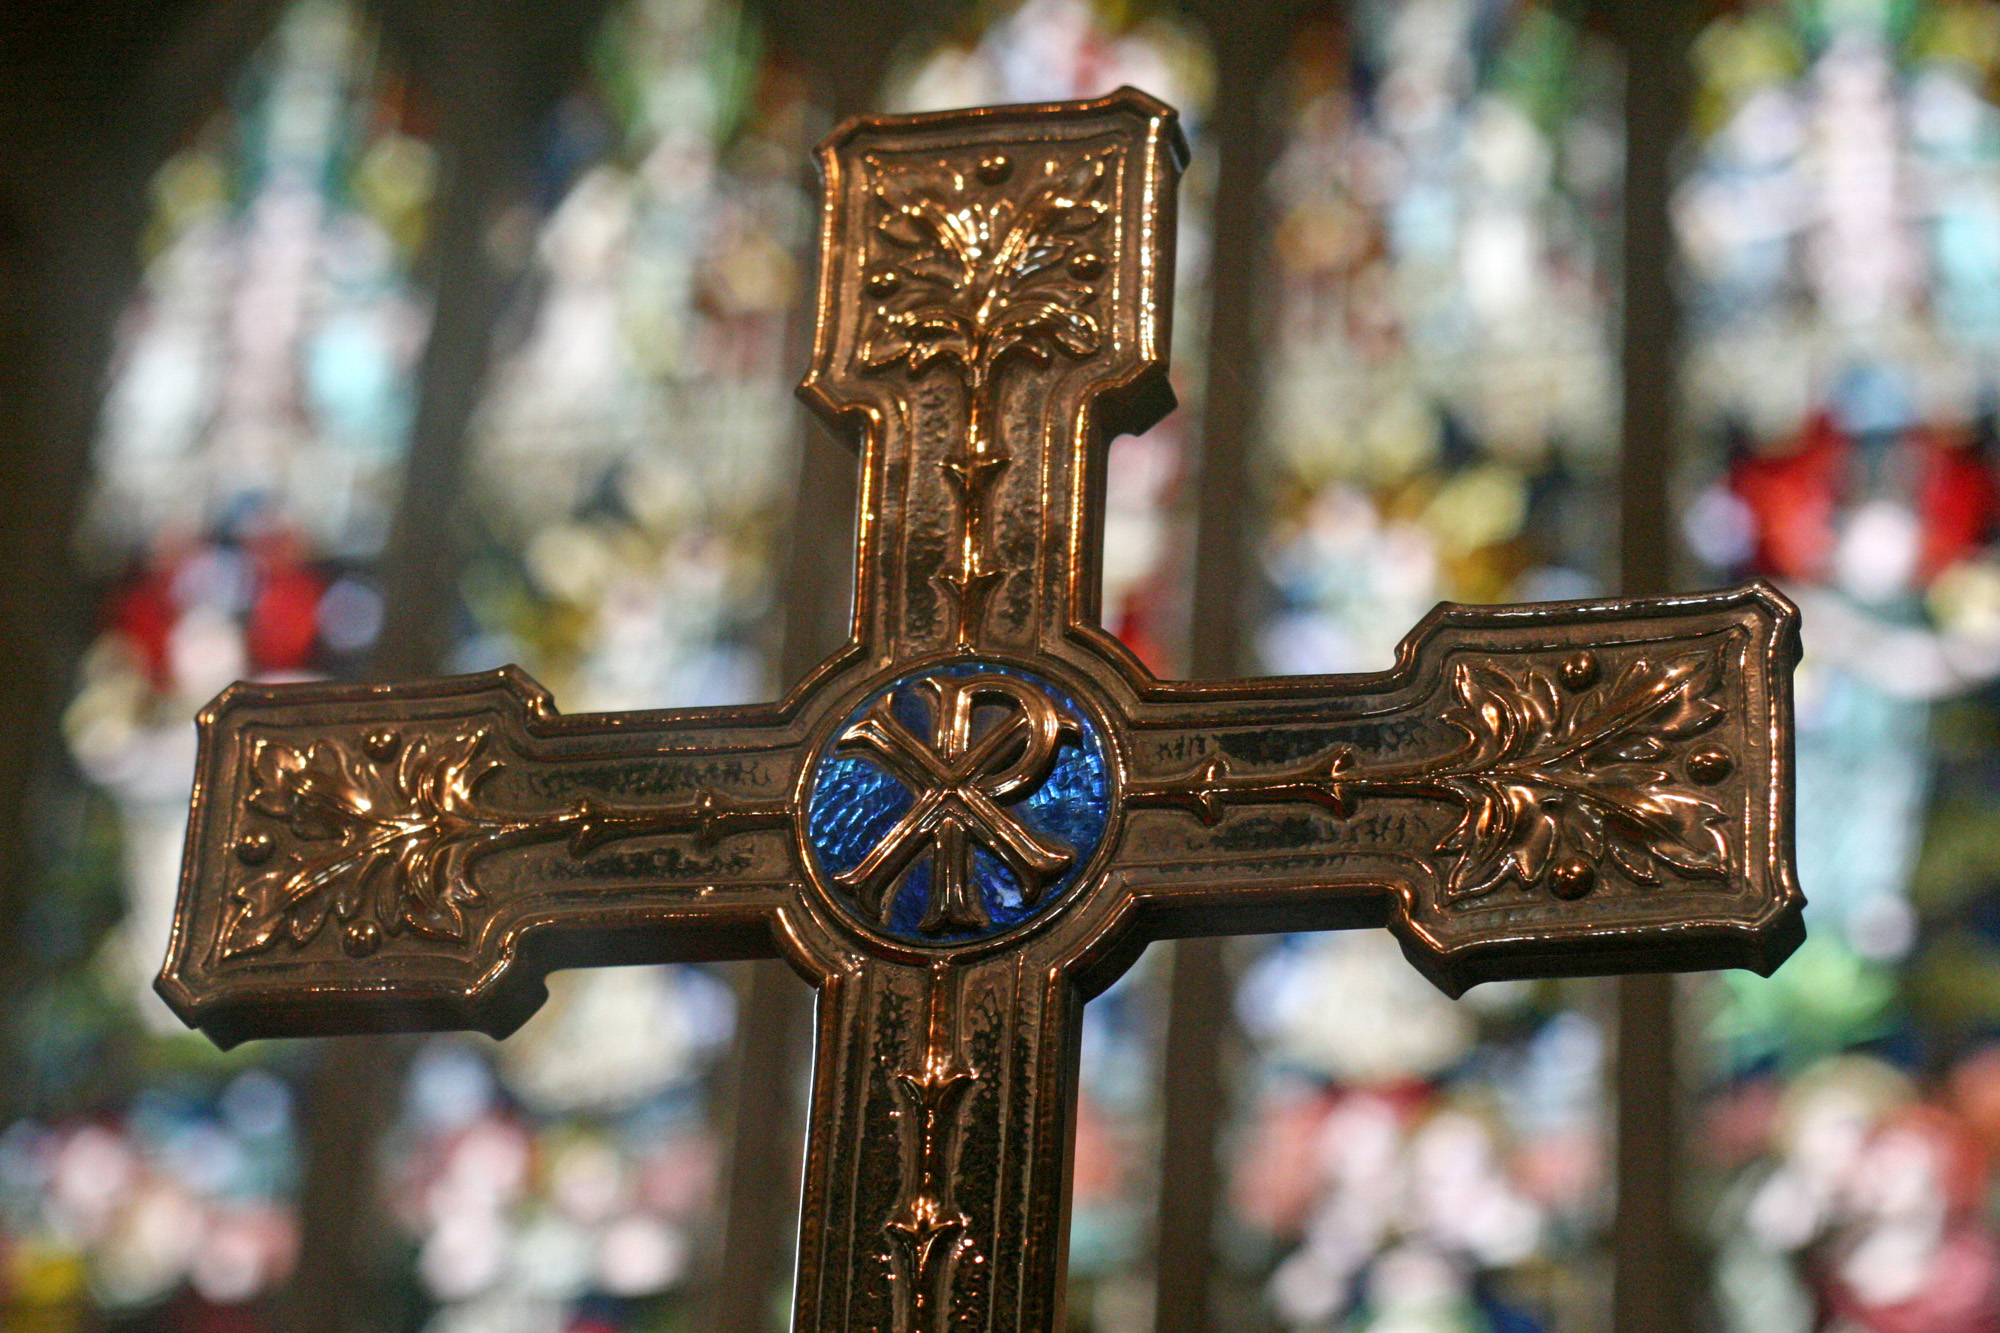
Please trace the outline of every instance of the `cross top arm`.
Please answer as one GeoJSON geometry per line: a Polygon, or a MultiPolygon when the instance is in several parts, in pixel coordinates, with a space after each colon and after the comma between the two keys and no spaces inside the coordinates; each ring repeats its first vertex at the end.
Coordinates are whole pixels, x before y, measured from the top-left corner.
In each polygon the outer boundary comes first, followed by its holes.
{"type": "Polygon", "coordinates": [[[861,438],[862,497],[856,571],[855,645],[881,659],[972,648],[1033,654],[1096,626],[1105,440],[1146,429],[1175,405],[1166,372],[1173,300],[1174,194],[1188,151],[1173,111],[1129,87],[1101,100],[1038,108],[1032,117],[987,109],[856,119],[836,130],[818,150],[827,203],[822,212],[815,351],[800,393],[821,414],[861,438]]]}

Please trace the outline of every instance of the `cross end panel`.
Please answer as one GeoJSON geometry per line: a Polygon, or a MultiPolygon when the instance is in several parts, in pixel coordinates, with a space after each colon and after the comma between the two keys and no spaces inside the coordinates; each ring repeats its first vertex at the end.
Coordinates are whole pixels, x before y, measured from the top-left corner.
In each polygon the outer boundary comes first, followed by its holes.
{"type": "Polygon", "coordinates": [[[771,917],[796,875],[783,803],[793,757],[783,727],[746,711],[614,719],[560,717],[539,685],[513,668],[397,686],[234,685],[200,714],[197,779],[168,958],[155,988],[180,1017],[225,1046],[253,1037],[468,1028],[505,1036],[541,1005],[545,973],[569,965],[768,955],[771,917]]]}
{"type": "Polygon", "coordinates": [[[1433,875],[1392,923],[1410,960],[1450,994],[1493,979],[1743,968],[1768,976],[1805,938],[1793,842],[1791,672],[1799,657],[1798,612],[1784,596],[1762,582],[1683,598],[1495,609],[1444,608],[1414,633],[1407,655],[1439,657],[1434,708],[1463,744],[1416,778],[1450,818],[1433,875]]]}
{"type": "Polygon", "coordinates": [[[1804,937],[1792,842],[1790,673],[1798,654],[1796,609],[1766,584],[1683,597],[1514,607],[1440,607],[1403,641],[1396,668],[1376,676],[1193,684],[1158,691],[1173,703],[1140,707],[1124,857],[1152,934],[1333,928],[1386,920],[1413,963],[1452,995],[1480,981],[1519,977],[1738,967],[1770,973],[1804,937]]]}
{"type": "Polygon", "coordinates": [[[800,394],[827,420],[857,426],[864,443],[854,637],[884,662],[952,650],[1034,652],[1093,614],[1101,481],[1093,454],[1111,434],[1145,429],[1174,405],[1165,372],[1172,302],[1173,192],[1187,153],[1173,109],[1129,87],[1095,101],[851,119],[819,149],[824,183],[814,355],[800,394]]]}

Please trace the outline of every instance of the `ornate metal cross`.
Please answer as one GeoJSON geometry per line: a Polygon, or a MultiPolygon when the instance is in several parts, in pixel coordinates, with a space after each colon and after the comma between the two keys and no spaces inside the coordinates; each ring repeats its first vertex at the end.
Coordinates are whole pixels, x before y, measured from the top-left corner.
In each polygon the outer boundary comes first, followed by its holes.
{"type": "Polygon", "coordinates": [[[1674,599],[1435,611],[1408,636],[1393,670],[1366,676],[1189,683],[1158,681],[1095,623],[1105,440],[1149,425],[1173,404],[1165,380],[1175,187],[1185,150],[1170,108],[1127,89],[1097,102],[850,121],[825,144],[817,339],[805,397],[859,435],[863,484],[852,640],[775,706],[566,717],[518,670],[389,686],[235,685],[205,710],[182,893],[160,991],[183,1017],[226,1045],[253,1036],[464,1026],[504,1035],[533,1011],[555,966],[782,955],[819,988],[818,1042],[796,1296],[796,1328],[1025,1332],[1059,1327],[1080,1009],[1154,938],[1388,925],[1414,964],[1452,994],[1484,978],[1736,965],[1769,971],[1803,936],[1791,864],[1789,671],[1796,654],[1794,609],[1764,585],[1674,599]]]}

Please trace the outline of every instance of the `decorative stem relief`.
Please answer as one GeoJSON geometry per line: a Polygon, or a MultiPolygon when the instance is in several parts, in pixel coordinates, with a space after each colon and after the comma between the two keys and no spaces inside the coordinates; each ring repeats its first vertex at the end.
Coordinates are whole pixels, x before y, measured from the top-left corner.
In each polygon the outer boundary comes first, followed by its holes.
{"type": "Polygon", "coordinates": [[[1421,797],[1459,805],[1462,816],[1434,849],[1451,857],[1444,871],[1445,903],[1460,907],[1487,897],[1510,882],[1575,899],[1591,891],[1607,863],[1638,885],[1659,885],[1668,871],[1694,879],[1723,879],[1729,870],[1729,814],[1701,789],[1720,783],[1736,766],[1727,750],[1697,740],[1724,718],[1721,657],[1712,650],[1657,660],[1635,657],[1607,684],[1592,653],[1577,653],[1553,672],[1533,663],[1512,671],[1478,660],[1460,660],[1451,667],[1451,699],[1440,718],[1465,740],[1447,755],[1370,772],[1360,767],[1351,747],[1339,747],[1315,763],[1275,774],[1238,775],[1221,757],[1168,782],[1136,784],[1127,797],[1133,805],[1183,807],[1210,825],[1219,821],[1227,804],[1300,800],[1320,804],[1344,819],[1366,797],[1421,797]]]}
{"type": "Polygon", "coordinates": [[[782,805],[744,805],[707,791],[683,805],[633,811],[603,806],[586,798],[560,812],[525,814],[495,810],[479,800],[479,787],[504,761],[487,755],[488,729],[403,737],[391,729],[363,736],[358,753],[331,739],[300,748],[265,737],[251,742],[246,826],[233,847],[239,862],[262,870],[236,886],[217,947],[224,961],[264,952],[282,940],[302,949],[333,919],[341,923],[343,948],[356,957],[373,953],[386,938],[405,934],[457,944],[468,940],[471,912],[485,903],[472,875],[478,860],[503,849],[566,838],[579,858],[614,838],[692,831],[703,846],[735,832],[790,823],[782,805]],[[256,817],[288,830],[293,846],[280,857],[278,840],[256,817]]]}
{"type": "Polygon", "coordinates": [[[928,983],[928,1014],[923,1056],[917,1067],[892,1076],[903,1143],[903,1186],[896,1205],[885,1225],[897,1252],[892,1281],[896,1284],[898,1319],[903,1333],[934,1333],[946,1324],[951,1302],[951,1279],[959,1259],[972,1246],[967,1234],[972,1221],[953,1200],[953,1182],[965,1099],[979,1080],[978,1072],[961,1061],[957,1051],[950,994],[957,983],[947,963],[934,965],[928,983]]]}
{"type": "Polygon", "coordinates": [[[983,622],[987,601],[1007,571],[989,564],[984,532],[988,491],[1012,461],[998,443],[997,402],[1000,370],[1014,358],[1045,366],[1059,353],[1080,359],[1093,354],[1103,340],[1100,321],[1091,308],[1109,264],[1097,239],[1111,206],[1104,198],[1116,155],[1103,151],[1066,160],[1052,157],[1022,171],[1007,153],[992,153],[969,165],[942,161],[916,166],[867,157],[872,215],[864,290],[876,303],[867,316],[859,360],[870,371],[901,363],[914,377],[941,363],[956,372],[965,393],[967,423],[959,456],[939,460],[960,514],[955,567],[935,577],[954,603],[958,647],[968,647],[983,622]]]}

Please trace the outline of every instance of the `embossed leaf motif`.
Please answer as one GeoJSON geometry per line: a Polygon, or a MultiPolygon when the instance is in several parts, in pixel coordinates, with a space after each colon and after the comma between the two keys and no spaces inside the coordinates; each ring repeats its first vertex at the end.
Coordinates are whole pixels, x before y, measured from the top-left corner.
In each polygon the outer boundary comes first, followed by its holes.
{"type": "Polygon", "coordinates": [[[482,755],[486,733],[478,731],[414,738],[388,761],[371,763],[324,739],[302,749],[269,738],[256,741],[251,755],[249,808],[285,825],[300,845],[281,864],[244,882],[231,894],[235,904],[220,942],[225,959],[263,951],[282,938],[302,947],[316,936],[330,917],[361,925],[360,940],[410,932],[456,942],[466,936],[465,908],[480,900],[469,873],[470,862],[514,833],[520,825],[481,811],[473,801],[477,786],[500,762],[482,755]]]}
{"type": "Polygon", "coordinates": [[[1608,860],[1638,884],[1657,885],[1667,869],[1692,878],[1720,878],[1727,872],[1726,814],[1718,804],[1678,783],[1667,765],[1679,744],[1713,726],[1723,714],[1715,698],[1721,667],[1713,654],[1692,654],[1661,661],[1634,659],[1610,682],[1568,697],[1546,670],[1531,666],[1518,680],[1490,667],[1460,662],[1452,675],[1453,700],[1443,719],[1466,736],[1467,745],[1436,777],[1439,786],[1464,805],[1464,816],[1438,847],[1458,854],[1446,881],[1447,897],[1461,901],[1485,896],[1513,879],[1527,885],[1543,884],[1557,867],[1587,867],[1592,874],[1608,860]]]}
{"type": "MultiPolygon", "coordinates": [[[[1057,348],[1081,357],[1097,349],[1101,328],[1088,306],[1105,261],[1086,242],[1110,210],[1103,196],[1109,177],[1110,156],[1098,153],[1068,164],[1046,161],[1018,191],[1006,191],[948,163],[917,173],[869,159],[875,182],[875,232],[886,244],[882,265],[870,279],[886,288],[861,350],[862,363],[872,368],[903,361],[914,374],[941,360],[962,366],[975,391],[1010,354],[1046,365],[1057,348]]],[[[1005,159],[989,159],[981,169],[1004,180],[1014,169],[1005,159]]]]}

